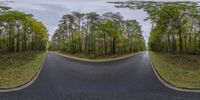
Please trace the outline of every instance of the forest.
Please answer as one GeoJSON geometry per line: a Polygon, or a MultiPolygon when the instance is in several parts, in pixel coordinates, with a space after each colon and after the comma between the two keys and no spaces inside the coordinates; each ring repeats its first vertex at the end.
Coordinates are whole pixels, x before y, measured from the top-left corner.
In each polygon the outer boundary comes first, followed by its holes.
{"type": "Polygon", "coordinates": [[[149,55],[151,61],[157,73],[161,76],[164,81],[176,87],[192,89],[199,89],[200,83],[199,77],[200,69],[200,30],[200,2],[186,2],[188,1],[175,2],[173,1],[169,2],[139,1],[128,1],[126,2],[109,2],[114,3],[116,7],[121,8],[129,8],[132,10],[142,10],[146,12],[148,16],[145,20],[151,22],[152,26],[148,43],[149,55]]]}
{"type": "Polygon", "coordinates": [[[73,12],[71,14],[67,14],[63,16],[59,23],[58,28],[54,34],[51,40],[50,47],[51,50],[59,50],[66,53],[71,54],[83,53],[89,55],[98,55],[103,56],[101,55],[120,54],[126,54],[144,50],[146,49],[145,45],[145,41],[142,35],[141,27],[137,21],[135,20],[125,20],[121,14],[120,13],[116,13],[108,12],[101,15],[98,14],[94,12],[87,13],[73,12]]]}
{"type": "Polygon", "coordinates": [[[11,10],[10,11],[8,7],[2,7],[4,6],[0,7],[0,51],[18,52],[27,51],[32,51],[36,50],[43,51],[47,49],[48,36],[48,32],[45,26],[40,22],[36,21],[33,17],[33,15],[18,11],[11,10]]]}
{"type": "Polygon", "coordinates": [[[145,19],[148,20],[152,23],[152,28],[148,44],[150,50],[160,52],[176,53],[181,54],[200,54],[200,8],[198,3],[194,2],[149,2],[139,1],[133,2],[129,1],[131,2],[110,2],[116,4],[116,7],[121,8],[139,9],[143,9],[148,15],[149,16],[145,19]]]}
{"type": "Polygon", "coordinates": [[[48,31],[46,27],[40,22],[33,18],[33,15],[29,14],[19,11],[14,10],[9,7],[7,7],[5,3],[0,2],[0,77],[1,75],[0,82],[0,88],[11,88],[20,86],[25,83],[29,82],[35,75],[40,67],[45,57],[47,48],[47,44],[49,40],[48,37],[48,31]]]}
{"type": "Polygon", "coordinates": [[[178,5],[174,6],[168,5],[162,7],[158,10],[154,10],[151,14],[151,18],[154,23],[153,29],[152,30],[150,39],[149,44],[150,48],[155,51],[159,51],[176,53],[187,54],[200,54],[200,16],[199,9],[196,8],[196,6],[178,5]]]}

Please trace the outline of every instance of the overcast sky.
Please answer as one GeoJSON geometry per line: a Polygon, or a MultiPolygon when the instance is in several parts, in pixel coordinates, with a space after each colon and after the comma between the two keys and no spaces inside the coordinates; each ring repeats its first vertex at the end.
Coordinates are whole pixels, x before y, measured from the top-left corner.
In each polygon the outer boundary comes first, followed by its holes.
{"type": "MultiPolygon", "coordinates": [[[[96,12],[100,14],[107,12],[120,12],[122,16],[126,19],[134,19],[138,21],[142,27],[143,35],[145,38],[145,40],[148,40],[149,35],[151,28],[151,24],[148,22],[143,20],[147,17],[147,15],[144,11],[140,10],[135,10],[135,11],[127,9],[128,8],[115,8],[113,5],[105,2],[112,1],[120,1],[118,0],[11,0],[15,2],[7,4],[14,9],[17,10],[24,11],[24,12],[33,14],[36,19],[44,23],[44,25],[48,28],[50,36],[52,36],[52,35],[56,29],[58,24],[58,22],[64,14],[70,13],[74,11],[85,12],[96,12]]],[[[166,1],[173,1],[171,0],[163,0],[166,1]]],[[[1,1],[8,1],[6,0],[0,0],[1,1]]],[[[156,0],[159,1],[163,1],[161,0],[156,0]]],[[[182,1],[180,0],[175,0],[178,1],[182,1]]],[[[199,1],[197,0],[192,0],[195,1],[199,1]]],[[[120,0],[122,1],[124,0],[120,0]]]]}

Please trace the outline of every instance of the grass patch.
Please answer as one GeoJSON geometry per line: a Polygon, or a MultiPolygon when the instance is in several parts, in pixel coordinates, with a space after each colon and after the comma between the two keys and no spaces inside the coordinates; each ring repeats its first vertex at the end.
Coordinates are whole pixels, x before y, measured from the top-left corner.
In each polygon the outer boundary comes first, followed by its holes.
{"type": "Polygon", "coordinates": [[[129,57],[130,57],[136,54],[137,53],[123,54],[114,54],[106,55],[102,56],[104,55],[99,56],[95,55],[87,55],[83,53],[73,54],[67,54],[63,52],[57,51],[56,51],[53,53],[59,54],[59,55],[67,57],[73,59],[85,61],[94,62],[103,62],[117,60],[123,59],[129,57]]]}
{"type": "Polygon", "coordinates": [[[178,87],[187,88],[191,88],[195,89],[196,88],[200,88],[200,56],[194,55],[180,55],[165,53],[161,53],[149,52],[151,58],[158,72],[165,80],[178,87]]]}
{"type": "Polygon", "coordinates": [[[40,67],[45,56],[45,52],[32,52],[14,53],[1,53],[0,51],[0,88],[11,88],[16,87],[20,85],[24,84],[32,79],[40,67]]]}

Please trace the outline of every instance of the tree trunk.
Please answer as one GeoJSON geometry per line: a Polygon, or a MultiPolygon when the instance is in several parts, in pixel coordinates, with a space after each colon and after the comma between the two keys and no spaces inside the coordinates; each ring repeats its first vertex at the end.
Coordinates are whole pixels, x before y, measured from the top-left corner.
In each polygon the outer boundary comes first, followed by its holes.
{"type": "Polygon", "coordinates": [[[112,53],[115,54],[116,53],[115,46],[116,42],[115,44],[116,39],[117,38],[113,37],[113,41],[112,48],[112,53]]]}
{"type": "Polygon", "coordinates": [[[19,51],[19,26],[17,26],[17,42],[16,47],[18,53],[19,51]]]}
{"type": "Polygon", "coordinates": [[[181,30],[179,28],[178,36],[179,34],[179,49],[180,53],[182,53],[183,45],[182,46],[183,43],[181,30]]]}

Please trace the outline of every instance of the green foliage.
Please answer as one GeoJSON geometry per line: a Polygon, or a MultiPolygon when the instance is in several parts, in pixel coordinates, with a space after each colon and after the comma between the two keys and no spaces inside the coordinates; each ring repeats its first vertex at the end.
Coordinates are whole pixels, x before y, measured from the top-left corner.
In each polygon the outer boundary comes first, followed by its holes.
{"type": "Polygon", "coordinates": [[[4,12],[3,11],[11,9],[11,8],[6,5],[5,2],[1,1],[0,2],[0,12],[4,12]]]}
{"type": "Polygon", "coordinates": [[[89,59],[96,59],[96,55],[94,54],[90,54],[89,57],[89,59]]]}
{"type": "Polygon", "coordinates": [[[149,43],[151,50],[157,51],[168,52],[179,53],[196,54],[200,54],[200,46],[199,42],[200,38],[200,28],[199,30],[200,23],[200,19],[199,21],[200,14],[198,10],[195,6],[179,5],[174,6],[168,5],[166,5],[155,11],[152,11],[157,14],[150,14],[152,19],[151,19],[155,24],[151,33],[149,43]],[[152,17],[156,17],[158,19],[156,19],[152,17]]]}
{"type": "Polygon", "coordinates": [[[135,52],[143,50],[145,50],[145,42],[141,32],[141,29],[138,22],[134,20],[124,20],[122,16],[118,13],[115,13],[109,12],[102,15],[98,15],[98,14],[93,12],[85,14],[83,14],[78,12],[74,12],[71,14],[65,15],[63,16],[61,21],[60,22],[59,27],[56,31],[51,41],[51,50],[61,50],[67,53],[73,54],[78,53],[76,54],[83,53],[89,55],[91,59],[95,59],[97,55],[116,54],[123,54],[135,52]]]}
{"type": "Polygon", "coordinates": [[[32,15],[26,14],[22,12],[16,11],[5,11],[0,13],[0,50],[14,52],[26,51],[35,50],[46,50],[47,43],[48,39],[48,32],[46,28],[41,22],[37,22],[33,17],[32,19],[32,15]]]}
{"type": "Polygon", "coordinates": [[[116,4],[116,7],[123,8],[138,9],[142,9],[147,12],[149,16],[146,20],[150,20],[152,23],[152,29],[149,40],[149,48],[154,51],[165,52],[177,53],[184,54],[200,54],[200,8],[198,3],[196,2],[161,2],[141,1],[129,1],[127,2],[110,2],[116,4]]]}

